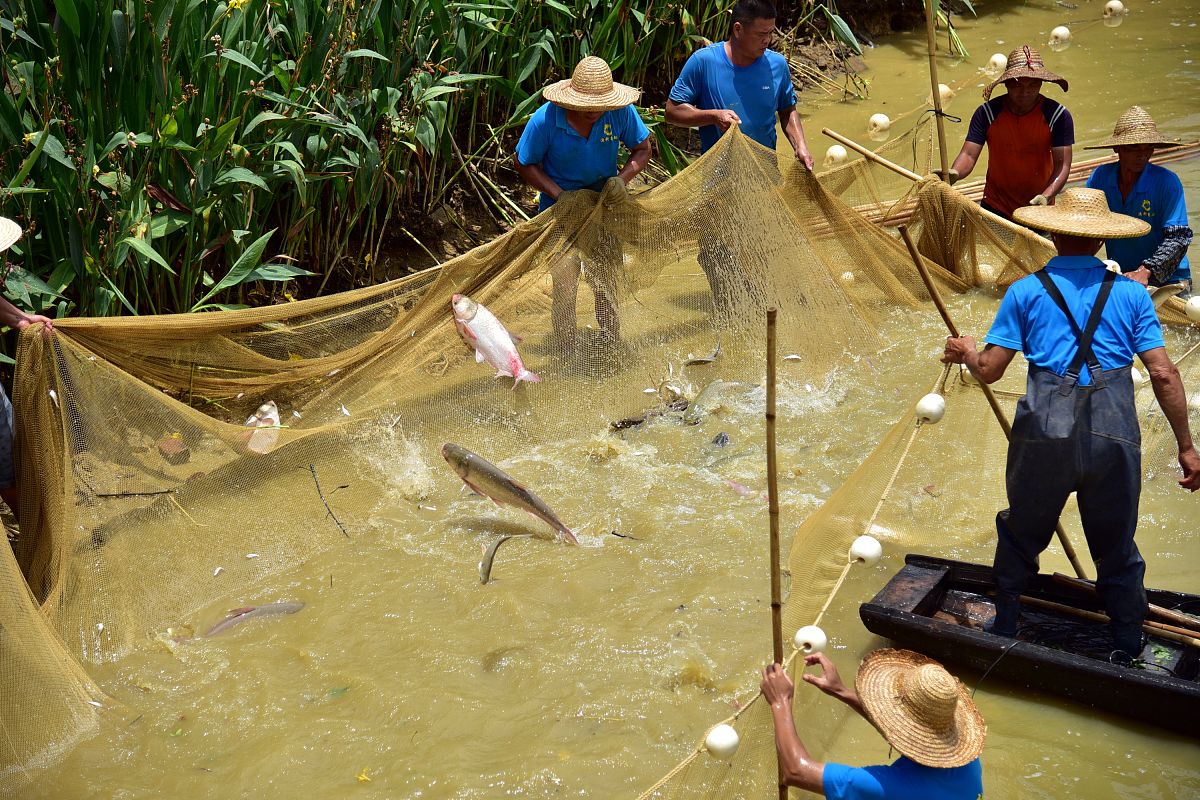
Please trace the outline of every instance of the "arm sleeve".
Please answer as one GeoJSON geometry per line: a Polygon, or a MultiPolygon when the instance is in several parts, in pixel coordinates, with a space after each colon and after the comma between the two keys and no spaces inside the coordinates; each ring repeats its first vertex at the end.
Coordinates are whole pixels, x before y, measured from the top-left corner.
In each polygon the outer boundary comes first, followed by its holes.
{"type": "Polygon", "coordinates": [[[634,105],[630,104],[625,110],[625,117],[623,121],[621,138],[624,145],[631,150],[646,140],[650,134],[649,130],[640,117],[634,105]]]}
{"type": "Polygon", "coordinates": [[[680,73],[669,94],[669,99],[677,103],[695,105],[698,99],[698,86],[702,76],[698,73],[702,70],[699,64],[699,50],[689,57],[680,73]]]}
{"type": "Polygon", "coordinates": [[[831,800],[884,800],[884,792],[882,784],[876,776],[866,769],[833,763],[826,763],[823,770],[822,785],[825,796],[831,800]]]}
{"type": "Polygon", "coordinates": [[[980,105],[976,110],[972,117],[966,137],[966,141],[982,145],[986,144],[988,127],[990,127],[990,122],[987,114],[987,110],[984,105],[980,105]]]}
{"type": "Polygon", "coordinates": [[[516,150],[517,159],[523,165],[527,166],[541,163],[544,159],[548,149],[547,122],[547,116],[544,106],[536,112],[531,117],[519,139],[516,150]]]}
{"type": "Polygon", "coordinates": [[[1050,125],[1051,133],[1051,148],[1072,146],[1074,142],[1074,129],[1073,118],[1067,109],[1059,104],[1053,115],[1050,125]]]}
{"type": "Polygon", "coordinates": [[[996,345],[1022,352],[1024,340],[1020,322],[1020,303],[1017,296],[1018,292],[1014,283],[1005,294],[992,326],[984,339],[985,343],[996,345]]]}

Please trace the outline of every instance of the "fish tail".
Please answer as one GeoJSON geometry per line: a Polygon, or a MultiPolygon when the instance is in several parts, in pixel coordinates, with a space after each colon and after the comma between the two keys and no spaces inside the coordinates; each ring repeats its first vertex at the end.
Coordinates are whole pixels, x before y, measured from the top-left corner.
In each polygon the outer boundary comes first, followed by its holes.
{"type": "Polygon", "coordinates": [[[534,383],[539,383],[543,380],[540,376],[527,369],[521,369],[515,378],[513,388],[515,389],[517,384],[521,381],[524,381],[534,383]]]}
{"type": "Polygon", "coordinates": [[[564,525],[560,523],[557,529],[561,534],[564,540],[573,545],[578,545],[579,543],[573,532],[564,525]]]}

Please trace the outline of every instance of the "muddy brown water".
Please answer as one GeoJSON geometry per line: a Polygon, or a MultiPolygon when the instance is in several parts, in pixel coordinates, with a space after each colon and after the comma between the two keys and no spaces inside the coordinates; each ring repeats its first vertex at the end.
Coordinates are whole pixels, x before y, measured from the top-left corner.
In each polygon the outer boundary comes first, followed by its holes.
{"type": "MultiPolygon", "coordinates": [[[[41,774],[29,797],[177,797],[434,798],[635,796],[671,768],[750,689],[770,649],[767,572],[756,531],[765,530],[761,386],[734,390],[721,411],[694,428],[664,419],[612,440],[602,420],[581,420],[578,437],[540,444],[508,463],[574,527],[586,547],[575,550],[522,539],[505,545],[492,584],[482,588],[475,573],[479,547],[496,530],[538,524],[465,495],[430,443],[386,440],[362,451],[361,473],[389,477],[397,488],[395,502],[374,509],[366,534],[260,586],[249,587],[186,622],[199,626],[220,619],[226,608],[287,599],[306,603],[298,614],[249,621],[224,635],[174,652],[152,643],[116,663],[90,668],[101,686],[145,715],[137,725],[84,742],[61,764],[41,774]],[[430,487],[422,509],[402,498],[415,485],[430,487]],[[718,454],[710,441],[723,431],[734,440],[718,454]],[[728,480],[754,490],[745,497],[728,480]]],[[[985,17],[958,20],[971,60],[939,59],[943,82],[961,87],[950,110],[965,120],[950,127],[952,158],[979,97],[982,63],[1025,42],[1040,44],[1050,68],[1070,78],[1070,93],[1047,90],[1072,110],[1080,143],[1099,141],[1126,106],[1143,103],[1171,136],[1200,137],[1200,2],[1129,2],[1130,14],[1117,29],[1098,23],[1102,3],[1080,0],[1076,9],[1043,1],[977,3],[985,17]],[[1071,24],[1075,41],[1061,54],[1045,46],[1051,27],[1071,24]]],[[[1187,798],[1200,796],[1200,747],[1192,740],[987,681],[975,696],[990,728],[984,759],[986,796],[994,798],[1187,798]]],[[[934,378],[943,330],[931,310],[894,313],[884,327],[889,362],[924,365],[911,369],[841,368],[822,385],[781,378],[781,464],[803,465],[803,479],[783,481],[785,531],[817,507],[934,378]]],[[[869,115],[911,110],[928,96],[924,33],[891,37],[869,52],[871,99],[844,103],[810,90],[802,100],[806,128],[818,160],[825,150],[822,125],[864,140],[869,115]]],[[[1200,500],[1158,481],[1147,487],[1140,541],[1155,586],[1200,593],[1200,500]]],[[[880,641],[860,628],[855,610],[900,561],[891,553],[882,566],[847,585],[827,624],[844,670],[880,641]]],[[[849,763],[882,763],[889,750],[865,722],[840,722],[823,757],[849,763]]],[[[987,561],[995,508],[967,509],[978,521],[940,555],[987,561]]],[[[995,296],[978,291],[950,301],[964,329],[983,332],[995,310],[995,296]]],[[[1200,160],[1173,165],[1187,186],[1194,228],[1200,220],[1200,160]]],[[[1000,480],[1000,465],[980,463],[980,480],[1000,480]]],[[[1042,569],[1070,570],[1056,549],[1042,569]]],[[[746,379],[717,363],[711,377],[746,379]]],[[[707,354],[712,342],[695,341],[692,351],[707,354]]]]}

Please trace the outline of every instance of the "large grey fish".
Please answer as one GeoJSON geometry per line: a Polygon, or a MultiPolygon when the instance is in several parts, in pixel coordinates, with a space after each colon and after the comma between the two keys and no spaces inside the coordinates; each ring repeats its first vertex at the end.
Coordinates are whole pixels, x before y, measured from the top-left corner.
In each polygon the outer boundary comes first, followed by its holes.
{"type": "Polygon", "coordinates": [[[441,451],[443,456],[459,476],[472,490],[491,499],[499,505],[510,505],[523,510],[543,521],[558,533],[562,539],[572,544],[578,544],[575,536],[543,501],[496,466],[474,453],[456,444],[445,442],[441,451]]]}
{"type": "Polygon", "coordinates": [[[216,635],[245,621],[257,617],[295,613],[304,607],[304,602],[278,602],[264,605],[245,607],[231,610],[228,616],[208,630],[205,636],[210,637],[216,635]]]}

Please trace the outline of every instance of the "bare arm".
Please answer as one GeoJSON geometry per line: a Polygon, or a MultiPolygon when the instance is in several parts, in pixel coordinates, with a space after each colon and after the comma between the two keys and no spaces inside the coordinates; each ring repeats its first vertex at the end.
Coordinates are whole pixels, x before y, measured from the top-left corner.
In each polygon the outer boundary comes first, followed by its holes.
{"type": "Polygon", "coordinates": [[[801,121],[795,105],[779,112],[778,116],[781,125],[789,142],[793,147],[796,158],[804,164],[805,168],[811,172],[814,167],[814,161],[807,145],[801,121]]]}
{"type": "Polygon", "coordinates": [[[19,309],[6,299],[0,296],[0,324],[20,331],[32,324],[41,323],[45,326],[42,331],[47,334],[53,331],[53,321],[44,315],[27,313],[19,309]]]}
{"type": "Polygon", "coordinates": [[[1072,161],[1072,146],[1067,146],[1052,148],[1053,171],[1050,182],[1041,193],[1048,199],[1054,198],[1061,190],[1069,177],[1072,161]]]}
{"type": "Polygon", "coordinates": [[[1189,426],[1186,394],[1179,371],[1168,355],[1164,347],[1158,347],[1138,354],[1149,373],[1155,395],[1171,427],[1177,441],[1180,465],[1183,471],[1183,478],[1178,482],[1182,487],[1193,492],[1200,488],[1200,456],[1194,447],[1189,426]]]}
{"type": "Polygon", "coordinates": [[[683,127],[700,127],[710,125],[716,125],[720,131],[725,132],[731,124],[740,124],[741,120],[735,112],[725,109],[699,109],[690,104],[676,102],[668,99],[664,113],[664,117],[668,123],[683,127]]]}
{"type": "Polygon", "coordinates": [[[628,160],[618,175],[626,185],[639,173],[644,169],[652,154],[651,137],[647,136],[644,140],[632,149],[628,160]]]}
{"type": "Polygon", "coordinates": [[[954,363],[965,364],[973,375],[981,382],[991,384],[1000,379],[1015,356],[1017,351],[998,345],[986,344],[983,351],[977,351],[975,340],[969,336],[947,338],[942,363],[954,363]]]}
{"type": "Polygon", "coordinates": [[[544,170],[539,164],[525,165],[514,155],[514,164],[517,172],[526,183],[536,189],[545,193],[553,199],[557,199],[563,190],[544,170]]]}
{"type": "Polygon", "coordinates": [[[974,168],[982,151],[983,145],[973,142],[965,141],[959,153],[956,157],[951,167],[958,175],[959,180],[966,178],[974,168]]]}
{"type": "Polygon", "coordinates": [[[824,763],[817,761],[810,755],[798,734],[792,714],[793,684],[783,668],[776,664],[769,664],[763,671],[762,693],[771,706],[777,752],[784,782],[788,785],[824,795],[823,780],[824,763]]]}

